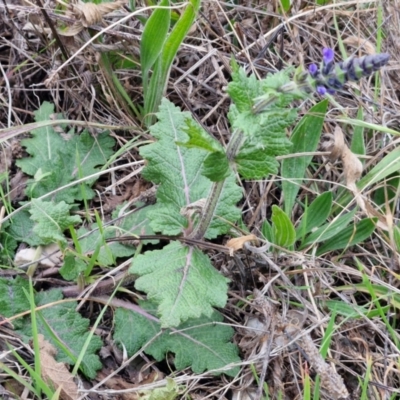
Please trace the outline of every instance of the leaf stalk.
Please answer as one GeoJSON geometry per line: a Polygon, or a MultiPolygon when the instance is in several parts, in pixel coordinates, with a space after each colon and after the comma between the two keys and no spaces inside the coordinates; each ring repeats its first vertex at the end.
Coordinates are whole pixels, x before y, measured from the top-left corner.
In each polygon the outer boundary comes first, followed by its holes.
{"type": "MultiPolygon", "coordinates": [[[[200,240],[204,237],[215,213],[216,208],[223,188],[226,181],[226,177],[225,179],[213,183],[204,208],[201,214],[200,221],[189,236],[189,239],[200,240]]],[[[226,149],[226,155],[229,163],[233,162],[245,140],[243,132],[239,130],[235,130],[233,133],[226,149]]]]}

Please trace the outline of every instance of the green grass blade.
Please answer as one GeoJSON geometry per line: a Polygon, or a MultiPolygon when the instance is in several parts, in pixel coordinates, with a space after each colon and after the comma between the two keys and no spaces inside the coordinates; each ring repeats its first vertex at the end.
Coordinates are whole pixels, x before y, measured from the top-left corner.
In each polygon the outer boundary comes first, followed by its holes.
{"type": "Polygon", "coordinates": [[[347,116],[343,116],[336,119],[336,122],[344,123],[345,124],[349,124],[353,126],[357,126],[373,130],[384,133],[388,133],[393,135],[398,136],[400,135],[400,132],[382,125],[375,124],[364,121],[358,119],[354,119],[346,117],[347,116]]]}
{"type": "Polygon", "coordinates": [[[145,126],[149,126],[153,124],[155,120],[155,114],[157,111],[166,87],[171,66],[173,61],[180,46],[192,25],[200,5],[200,0],[190,0],[188,5],[177,22],[166,40],[158,61],[155,65],[150,81],[149,87],[144,100],[145,126]]]}
{"type": "MultiPolygon", "coordinates": [[[[321,356],[325,359],[328,353],[331,341],[334,331],[336,315],[336,312],[333,312],[332,314],[324,335],[321,346],[320,351],[321,356]]],[[[320,375],[317,375],[315,382],[314,389],[313,400],[319,400],[320,398],[320,375]]]]}
{"type": "Polygon", "coordinates": [[[141,114],[137,107],[133,103],[130,98],[130,97],[123,87],[114,71],[107,53],[101,53],[101,56],[99,60],[99,65],[103,71],[105,77],[107,81],[108,85],[120,107],[122,107],[127,114],[136,117],[140,118],[141,114]]]}
{"type": "Polygon", "coordinates": [[[341,232],[337,235],[331,238],[318,249],[317,254],[318,256],[325,253],[329,251],[337,250],[341,250],[361,242],[366,239],[371,235],[375,228],[376,218],[369,218],[361,221],[356,224],[353,224],[347,227],[341,232]]]}
{"type": "MultiPolygon", "coordinates": [[[[47,398],[51,398],[54,394],[52,389],[47,382],[45,382],[41,376],[25,361],[11,345],[7,343],[7,345],[14,356],[22,366],[26,369],[30,376],[35,382],[35,386],[39,386],[39,389],[33,389],[26,381],[27,385],[22,381],[25,381],[21,378],[17,380],[13,374],[14,379],[15,379],[27,388],[28,388],[40,398],[39,391],[43,392],[47,397],[47,398]]],[[[0,370],[1,368],[1,362],[0,364],[0,370]]]]}
{"type": "Polygon", "coordinates": [[[329,216],[331,211],[332,206],[333,198],[332,192],[325,192],[320,195],[312,202],[310,206],[305,209],[302,219],[299,225],[296,229],[296,235],[297,239],[300,239],[310,232],[315,228],[320,227],[326,220],[329,216]]]}
{"type": "MultiPolygon", "coordinates": [[[[323,123],[328,104],[328,100],[323,100],[309,110],[296,127],[291,138],[293,144],[292,153],[312,152],[316,150],[319,142],[323,123]]],[[[282,163],[281,173],[283,178],[282,186],[285,212],[290,215],[307,168],[311,161],[312,156],[304,156],[284,159],[282,163]]]]}
{"type": "Polygon", "coordinates": [[[332,221],[320,227],[316,230],[306,237],[305,242],[301,244],[300,250],[306,246],[325,241],[339,234],[342,230],[346,228],[349,223],[351,222],[355,215],[356,209],[348,213],[341,215],[337,217],[332,221]]]}
{"type": "MultiPolygon", "coordinates": [[[[149,73],[162,51],[169,30],[171,15],[171,10],[168,8],[155,9],[147,22],[144,29],[140,45],[140,54],[143,88],[144,95],[146,98],[149,80],[149,73]]],[[[169,7],[169,0],[161,0],[159,5],[163,7],[169,7]]]]}
{"type": "Polygon", "coordinates": [[[291,6],[291,1],[289,0],[280,0],[281,6],[283,12],[288,12],[290,10],[291,6]]]}
{"type": "MultiPolygon", "coordinates": [[[[388,154],[374,167],[357,183],[357,187],[362,191],[367,187],[372,185],[377,182],[382,181],[392,174],[398,172],[400,169],[400,149],[398,148],[392,151],[388,154]]],[[[344,206],[354,199],[354,194],[347,192],[337,199],[337,204],[344,206]]],[[[338,211],[338,207],[334,208],[334,212],[338,211]]]]}
{"type": "MultiPolygon", "coordinates": [[[[364,139],[364,127],[360,126],[355,126],[354,129],[352,137],[351,148],[350,148],[353,153],[361,155],[365,155],[366,151],[364,139]]],[[[357,118],[358,120],[363,121],[364,118],[363,113],[363,109],[360,107],[357,114],[357,118]]]]}

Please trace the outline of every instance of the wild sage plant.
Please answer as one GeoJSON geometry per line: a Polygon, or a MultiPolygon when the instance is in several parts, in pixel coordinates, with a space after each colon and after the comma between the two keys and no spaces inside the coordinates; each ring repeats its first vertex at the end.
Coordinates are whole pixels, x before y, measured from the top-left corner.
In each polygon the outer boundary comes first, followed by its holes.
{"type": "MultiPolygon", "coordinates": [[[[223,318],[213,307],[225,307],[227,299],[228,280],[214,268],[208,255],[189,243],[194,243],[228,233],[240,218],[241,213],[236,203],[244,196],[236,181],[237,173],[244,179],[261,179],[278,172],[279,166],[276,157],[290,153],[292,144],[287,135],[287,129],[297,120],[297,110],[292,105],[293,100],[309,98],[314,93],[324,94],[333,89],[340,89],[346,81],[364,76],[386,62],[386,56],[351,59],[334,65],[332,56],[324,49],[324,58],[319,67],[311,66],[309,70],[289,68],[268,76],[260,81],[233,63],[232,81],[226,89],[232,101],[228,115],[232,133],[226,149],[199,125],[188,112],[183,112],[166,99],[162,100],[157,116],[159,121],[149,128],[156,141],[141,148],[141,154],[148,164],[143,172],[143,178],[158,184],[156,204],[150,206],[147,214],[152,230],[171,237],[170,243],[160,250],[148,251],[134,257],[129,272],[136,275],[135,286],[137,290],[147,293],[147,301],[140,304],[145,310],[151,310],[153,320],[138,313],[125,310],[117,310],[115,340],[123,342],[130,356],[157,335],[162,335],[144,351],[160,360],[168,350],[176,354],[176,365],[178,369],[188,366],[198,373],[208,370],[225,368],[224,373],[233,376],[239,371],[232,366],[238,361],[237,348],[229,341],[234,332],[230,327],[218,324],[223,318]],[[184,337],[175,338],[170,332],[184,332],[184,337]],[[124,339],[131,334],[129,329],[135,331],[131,341],[124,339]]],[[[290,221],[290,217],[275,205],[272,213],[282,218],[290,221]]],[[[314,202],[325,200],[329,194],[314,202]]]]}
{"type": "MultiPolygon", "coordinates": [[[[147,301],[143,302],[134,311],[122,308],[116,309],[114,340],[122,344],[130,356],[141,350],[161,361],[167,353],[175,353],[175,365],[178,371],[190,366],[195,373],[218,370],[235,377],[239,369],[233,366],[240,362],[236,346],[231,341],[233,329],[222,322],[224,317],[212,307],[224,307],[227,300],[228,280],[214,268],[207,254],[186,243],[205,239],[212,239],[229,232],[242,214],[236,205],[244,194],[236,183],[236,172],[244,179],[261,179],[278,171],[279,165],[275,157],[290,153],[291,144],[286,131],[297,119],[297,110],[289,105],[295,99],[303,99],[315,92],[322,93],[321,86],[327,90],[340,88],[330,79],[341,79],[341,88],[346,80],[358,78],[388,61],[385,55],[344,61],[333,66],[333,58],[326,53],[320,67],[310,67],[309,71],[299,68],[294,73],[289,69],[268,76],[259,82],[254,76],[249,76],[235,64],[228,92],[232,100],[228,117],[233,131],[226,149],[197,124],[189,113],[180,110],[167,100],[163,100],[158,113],[158,122],[149,129],[157,141],[141,148],[141,153],[148,163],[143,173],[145,178],[158,184],[156,204],[143,208],[144,215],[129,224],[140,226],[142,235],[149,219],[154,231],[171,236],[171,242],[160,250],[148,251],[134,257],[130,271],[137,276],[135,283],[136,289],[147,293],[147,301]]],[[[93,377],[102,364],[95,354],[102,342],[95,334],[93,341],[87,330],[88,321],[82,321],[72,302],[41,310],[41,320],[55,324],[51,328],[66,344],[59,360],[71,363],[80,358],[80,349],[85,349],[85,357],[81,366],[87,376],[93,377]],[[67,331],[68,337],[61,336],[67,331]]],[[[21,238],[30,229],[41,239],[61,241],[66,239],[61,233],[77,220],[70,217],[70,206],[35,200],[31,214],[34,228],[20,229],[21,238]]],[[[0,279],[0,307],[7,318],[32,308],[63,299],[60,290],[39,292],[30,303],[25,296],[15,296],[22,301],[9,303],[9,293],[29,292],[28,282],[19,277],[14,280],[0,279]]],[[[78,242],[77,235],[72,228],[71,233],[82,255],[96,242],[95,253],[85,273],[102,257],[101,250],[104,238],[100,235],[90,242],[78,242]]],[[[73,262],[75,258],[66,255],[64,277],[81,266],[73,262]]],[[[97,165],[98,154],[91,153],[89,164],[97,165]]],[[[26,335],[31,336],[32,326],[28,320],[24,328],[26,335]]],[[[114,257],[131,255],[118,248],[114,257]]],[[[33,148],[38,139],[33,137],[32,157],[35,162],[37,153],[33,148]]],[[[329,193],[313,202],[326,202],[329,193]]],[[[12,235],[8,231],[8,237],[14,239],[18,230],[16,226],[12,235]]],[[[80,193],[71,192],[72,202],[80,193]]],[[[46,104],[46,120],[51,111],[46,104]]],[[[50,184],[45,181],[35,183],[36,190],[39,184],[50,184]]],[[[109,265],[104,257],[101,265],[109,265]]],[[[110,256],[110,247],[103,257],[110,256]]],[[[57,167],[61,157],[56,157],[57,167]]],[[[52,332],[48,339],[55,338],[52,332]]],[[[50,330],[43,328],[42,333],[50,330]]]]}
{"type": "MultiPolygon", "coordinates": [[[[249,76],[234,62],[232,80],[227,90],[232,102],[228,115],[232,131],[231,137],[226,149],[197,124],[189,113],[182,112],[164,98],[158,113],[158,122],[149,129],[158,141],[142,148],[141,153],[148,163],[143,173],[145,178],[159,184],[156,205],[148,214],[153,230],[166,235],[178,235],[193,240],[212,239],[229,231],[240,217],[240,210],[235,206],[243,195],[236,181],[235,171],[244,179],[262,179],[271,174],[277,174],[279,166],[276,157],[289,153],[292,146],[285,130],[297,120],[297,110],[290,104],[296,99],[304,99],[316,92],[322,94],[339,89],[349,80],[357,80],[376,70],[387,62],[388,56],[383,54],[351,59],[334,64],[332,49],[324,49],[322,62],[319,67],[313,64],[308,70],[289,68],[268,76],[259,82],[253,75],[249,76]]],[[[155,302],[162,327],[175,327],[189,319],[212,315],[214,306],[223,307],[227,299],[227,280],[214,269],[207,255],[195,247],[184,245],[177,238],[162,249],[140,255],[134,259],[130,272],[137,275],[136,289],[146,292],[149,298],[155,302]]]]}

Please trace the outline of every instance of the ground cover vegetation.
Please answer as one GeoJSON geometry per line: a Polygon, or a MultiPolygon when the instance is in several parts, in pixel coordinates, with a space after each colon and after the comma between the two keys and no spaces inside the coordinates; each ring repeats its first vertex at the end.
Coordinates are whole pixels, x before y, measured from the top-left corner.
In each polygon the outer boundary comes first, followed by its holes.
{"type": "Polygon", "coordinates": [[[328,0],[228,2],[191,0],[184,3],[170,1],[12,2],[0,2],[1,33],[0,162],[0,391],[2,398],[69,399],[392,399],[399,398],[399,261],[400,235],[398,216],[400,154],[397,146],[399,133],[397,64],[400,2],[362,1],[332,2],[328,0]]]}

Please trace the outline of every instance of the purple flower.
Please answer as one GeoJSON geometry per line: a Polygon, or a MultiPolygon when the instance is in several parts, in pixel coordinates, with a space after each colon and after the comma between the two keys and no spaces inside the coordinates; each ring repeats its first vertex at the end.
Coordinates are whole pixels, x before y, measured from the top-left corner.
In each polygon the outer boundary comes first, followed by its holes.
{"type": "Polygon", "coordinates": [[[318,73],[318,66],[315,64],[311,64],[308,69],[310,74],[312,77],[316,77],[318,73]]]}
{"type": "Polygon", "coordinates": [[[334,61],[334,50],[330,48],[324,48],[322,52],[323,54],[323,60],[324,64],[328,64],[334,61]]]}

